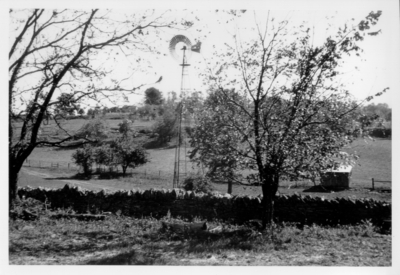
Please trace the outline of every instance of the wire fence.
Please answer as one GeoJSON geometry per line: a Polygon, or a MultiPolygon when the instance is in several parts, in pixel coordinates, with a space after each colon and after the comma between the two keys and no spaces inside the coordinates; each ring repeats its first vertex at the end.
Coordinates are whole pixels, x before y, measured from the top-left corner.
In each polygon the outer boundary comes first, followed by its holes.
{"type": "Polygon", "coordinates": [[[389,186],[384,185],[385,187],[383,189],[391,190],[391,184],[392,182],[391,181],[383,180],[377,180],[373,178],[372,179],[372,190],[375,190],[376,184],[377,183],[379,183],[390,184],[389,186]]]}
{"type": "MultiPolygon", "coordinates": [[[[82,174],[83,170],[80,166],[70,162],[61,162],[37,160],[27,159],[22,166],[28,167],[39,168],[46,168],[62,170],[66,170],[75,171],[82,174]]],[[[169,179],[173,177],[173,171],[169,172],[164,170],[153,170],[141,167],[139,168],[134,168],[128,167],[126,171],[127,175],[135,176],[139,176],[149,178],[169,179]]],[[[122,173],[123,171],[120,166],[109,167],[93,165],[91,166],[92,173],[104,174],[109,173],[122,173]]]]}
{"type": "Polygon", "coordinates": [[[52,162],[47,161],[39,160],[26,159],[23,165],[23,166],[27,167],[42,168],[53,168],[64,169],[80,171],[80,167],[73,163],[67,162],[56,162],[50,161],[52,162]]]}

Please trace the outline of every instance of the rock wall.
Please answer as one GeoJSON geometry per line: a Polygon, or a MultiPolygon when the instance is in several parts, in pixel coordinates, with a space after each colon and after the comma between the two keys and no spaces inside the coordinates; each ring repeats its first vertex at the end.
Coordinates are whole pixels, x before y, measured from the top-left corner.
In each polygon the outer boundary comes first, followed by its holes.
{"type": "MultiPolygon", "coordinates": [[[[90,191],[67,185],[61,189],[34,188],[26,187],[18,189],[18,196],[23,197],[29,197],[50,203],[52,208],[71,208],[78,213],[116,212],[120,210],[123,215],[138,217],[151,216],[157,218],[163,217],[169,212],[172,216],[191,220],[195,217],[207,220],[219,220],[240,223],[253,219],[261,219],[262,215],[261,197],[223,195],[211,195],[176,189],[167,190],[161,189],[118,191],[110,194],[104,191],[90,191]]],[[[275,203],[275,217],[277,221],[324,224],[355,224],[365,220],[370,220],[376,224],[380,224],[383,219],[391,218],[391,204],[370,199],[361,199],[357,200],[340,198],[332,200],[325,200],[319,197],[315,197],[299,195],[279,195],[275,203]]]]}

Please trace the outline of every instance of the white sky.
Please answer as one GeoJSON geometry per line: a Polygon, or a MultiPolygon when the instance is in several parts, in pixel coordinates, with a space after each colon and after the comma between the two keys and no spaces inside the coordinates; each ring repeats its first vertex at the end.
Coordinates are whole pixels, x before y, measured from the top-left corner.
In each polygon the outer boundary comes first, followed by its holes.
{"type": "MultiPolygon", "coordinates": [[[[349,58],[343,70],[347,73],[340,78],[356,98],[361,99],[374,94],[390,86],[390,90],[382,96],[376,98],[372,102],[377,103],[382,102],[387,103],[391,108],[395,104],[394,93],[399,90],[399,42],[398,13],[396,9],[386,5],[364,6],[346,6],[313,8],[309,5],[295,7],[295,11],[282,10],[279,6],[276,11],[271,6],[271,14],[276,16],[278,20],[290,16],[292,23],[305,20],[315,27],[315,41],[326,39],[326,16],[335,16],[330,22],[335,26],[342,26],[353,18],[358,23],[371,11],[382,10],[383,12],[376,29],[381,29],[382,33],[375,37],[367,37],[360,46],[364,51],[361,58],[349,58]]],[[[205,68],[205,63],[213,58],[213,47],[230,40],[229,26],[218,24],[219,14],[208,10],[194,11],[199,20],[193,28],[185,32],[170,30],[166,35],[172,37],[177,34],[183,34],[190,38],[193,45],[197,39],[202,42],[201,54],[193,53],[190,62],[190,83],[192,89],[205,91],[205,87],[201,85],[201,80],[198,76],[201,70],[205,68]],[[197,28],[203,29],[201,33],[197,32],[197,28]]],[[[168,44],[159,44],[160,50],[167,56],[160,56],[157,62],[153,62],[154,74],[148,74],[148,82],[163,75],[163,81],[153,86],[164,92],[165,97],[171,90],[179,93],[181,82],[181,66],[169,55],[168,44]]],[[[248,21],[242,21],[240,26],[249,25],[253,26],[253,11],[249,9],[246,14],[248,21]]],[[[143,91],[140,95],[129,97],[132,103],[140,102],[143,98],[143,91]]],[[[262,17],[270,7],[264,4],[265,11],[257,12],[257,17],[262,17]]],[[[176,13],[184,16],[193,10],[176,13]]]]}
{"type": "MultiPolygon", "coordinates": [[[[359,67],[360,71],[349,74],[348,79],[355,83],[351,90],[356,97],[361,98],[374,94],[386,87],[390,87],[390,92],[373,102],[385,102],[394,109],[394,121],[397,121],[400,86],[399,48],[399,5],[397,0],[370,0],[306,1],[302,0],[294,1],[284,1],[252,0],[242,1],[228,0],[164,1],[144,0],[140,1],[130,0],[98,1],[80,0],[56,1],[27,1],[13,0],[0,3],[0,18],[2,37],[8,38],[8,11],[9,7],[18,8],[34,8],[38,7],[53,8],[60,8],[89,9],[94,7],[105,8],[119,8],[126,9],[130,8],[183,9],[197,9],[202,10],[231,8],[235,9],[278,10],[285,11],[292,10],[313,11],[317,17],[336,10],[341,12],[337,19],[342,24],[342,18],[349,17],[359,18],[365,16],[372,10],[383,10],[379,23],[383,32],[370,43],[364,43],[365,56],[366,62],[354,64],[359,67]]],[[[199,274],[232,273],[261,271],[270,273],[301,274],[337,274],[342,271],[346,274],[398,274],[400,265],[395,259],[399,257],[398,241],[393,234],[394,243],[391,268],[305,268],[283,269],[275,267],[261,268],[248,268],[244,269],[239,267],[218,269],[208,267],[192,269],[162,268],[151,269],[142,267],[131,267],[127,269],[117,268],[92,268],[83,272],[95,272],[95,274],[107,274],[111,272],[116,272],[144,274],[146,272],[160,272],[164,274],[193,273],[199,274]]],[[[0,99],[4,106],[1,110],[3,137],[1,153],[4,157],[3,161],[7,164],[7,134],[7,125],[6,121],[7,113],[7,94],[6,90],[8,78],[8,39],[1,39],[0,44],[2,62],[1,71],[3,92],[0,99]]],[[[180,68],[171,57],[167,56],[162,59],[154,77],[163,75],[163,82],[155,87],[166,93],[172,90],[179,91],[180,85],[180,68]]],[[[8,274],[28,273],[33,274],[47,272],[57,272],[57,274],[83,273],[81,269],[74,267],[65,267],[50,271],[43,268],[21,267],[16,268],[8,266],[8,238],[1,238],[1,270],[8,274]]],[[[224,38],[212,26],[214,34],[203,40],[202,54],[198,56],[193,55],[192,63],[202,63],[203,57],[207,58],[213,43],[220,41],[224,38]]],[[[398,154],[393,154],[393,169],[392,182],[400,182],[399,174],[395,168],[400,166],[398,154]]],[[[2,213],[6,213],[8,199],[7,192],[2,192],[3,197],[1,205],[2,213]]],[[[196,72],[192,72],[191,78],[192,88],[199,84],[196,78],[196,72]]],[[[1,226],[0,236],[8,236],[8,226],[1,226]]],[[[400,151],[395,138],[392,146],[394,152],[400,151]]],[[[398,206],[393,198],[393,212],[399,212],[398,206]]],[[[399,132],[393,123],[394,138],[399,136],[399,132]]],[[[398,226],[397,218],[393,226],[393,232],[397,232],[398,226]]],[[[187,32],[193,39],[197,38],[195,32],[187,32]]],[[[132,103],[142,100],[142,96],[132,99],[132,103]]],[[[398,188],[393,184],[393,194],[397,194],[398,188]]],[[[168,53],[168,45],[160,45],[168,53]]],[[[7,225],[5,214],[3,225],[7,225]]],[[[6,185],[6,179],[4,179],[4,188],[6,185]]],[[[171,37],[177,33],[171,33],[171,37]]]]}
{"type": "MultiPolygon", "coordinates": [[[[241,22],[240,27],[247,24],[253,26],[253,10],[257,10],[257,17],[261,18],[266,15],[268,9],[279,19],[290,17],[292,23],[305,20],[315,27],[315,39],[325,39],[326,16],[335,16],[330,22],[335,26],[340,26],[354,18],[357,23],[371,11],[382,10],[383,12],[377,27],[383,31],[378,37],[370,37],[360,45],[364,50],[363,57],[366,61],[360,63],[360,59],[347,62],[345,70],[347,72],[342,78],[350,91],[356,98],[361,99],[374,94],[390,86],[390,90],[382,96],[375,99],[374,103],[383,102],[392,107],[395,103],[393,96],[400,87],[398,78],[399,72],[399,29],[398,6],[395,1],[348,1],[344,6],[343,1],[277,1],[230,1],[214,1],[212,5],[209,1],[202,1],[200,5],[198,1],[192,1],[190,5],[183,1],[168,1],[164,2],[154,1],[118,1],[121,5],[115,6],[112,1],[95,1],[79,1],[79,7],[75,6],[77,1],[68,1],[68,3],[57,1],[35,1],[35,5],[27,1],[13,1],[12,7],[17,8],[37,7],[54,8],[114,8],[133,11],[137,8],[155,8],[161,10],[169,8],[174,8],[172,15],[190,17],[192,12],[200,19],[192,28],[185,32],[173,30],[166,31],[164,38],[167,40],[177,34],[183,34],[189,37],[194,45],[194,40],[200,40],[202,44],[202,50],[200,54],[193,53],[190,63],[190,87],[195,90],[205,91],[206,87],[202,86],[199,77],[200,70],[205,68],[205,61],[213,59],[213,46],[229,41],[229,26],[217,23],[221,13],[214,13],[214,9],[248,8],[246,15],[248,19],[241,22]],[[179,6],[188,11],[179,10],[179,6]],[[132,5],[133,2],[140,5],[132,5]],[[197,32],[199,28],[203,32],[197,32]]],[[[162,91],[166,97],[171,90],[179,93],[181,81],[181,67],[170,55],[168,49],[168,43],[158,44],[160,50],[166,56],[159,56],[157,61],[150,58],[154,70],[144,74],[134,74],[132,78],[127,81],[128,86],[139,85],[144,82],[155,82],[159,76],[163,76],[163,81],[153,86],[162,91]]],[[[139,91],[139,95],[129,97],[129,103],[120,101],[118,105],[137,104],[143,100],[144,91],[148,86],[139,91]]],[[[130,71],[125,67],[128,63],[122,61],[117,64],[115,70],[116,76],[125,74],[130,71]]]]}
{"type": "MultiPolygon", "coordinates": [[[[381,8],[383,12],[377,27],[381,29],[382,33],[376,37],[369,37],[360,45],[364,50],[362,58],[356,59],[349,59],[344,69],[347,73],[341,77],[343,82],[347,83],[350,91],[356,98],[361,99],[374,94],[382,90],[386,87],[390,87],[390,91],[380,97],[376,98],[373,102],[384,102],[393,107],[394,102],[392,95],[399,90],[399,62],[399,49],[398,45],[399,29],[395,24],[398,23],[398,13],[391,9],[385,9],[381,8]],[[359,61],[364,58],[366,61],[359,61]]],[[[323,18],[328,15],[336,16],[332,23],[342,26],[352,18],[356,18],[354,22],[360,22],[371,10],[372,8],[364,7],[357,10],[339,10],[335,12],[331,10],[295,11],[291,12],[291,20],[294,21],[308,20],[310,24],[315,25],[315,40],[320,40],[326,38],[325,32],[326,20],[323,18]]],[[[194,66],[204,67],[204,61],[213,57],[212,45],[226,42],[229,38],[226,26],[222,26],[214,23],[217,18],[213,17],[201,22],[206,25],[204,29],[205,32],[212,30],[206,39],[202,41],[202,50],[200,55],[193,53],[191,61],[191,80],[192,88],[197,89],[201,88],[200,80],[197,76],[199,72],[195,70],[194,66]]],[[[180,71],[181,67],[168,56],[160,59],[159,70],[160,74],[164,77],[162,83],[158,84],[156,87],[165,92],[172,90],[179,91],[180,87],[180,71]]],[[[272,14],[277,14],[279,19],[288,14],[288,11],[274,12],[272,9],[272,14]]],[[[197,39],[195,30],[190,30],[184,34],[197,39]]],[[[249,21],[244,23],[253,24],[251,11],[249,9],[248,14],[249,21]]],[[[168,45],[161,45],[166,49],[168,45]]],[[[202,14],[203,19],[207,14],[202,14]]],[[[214,15],[217,13],[210,13],[214,15]]]]}

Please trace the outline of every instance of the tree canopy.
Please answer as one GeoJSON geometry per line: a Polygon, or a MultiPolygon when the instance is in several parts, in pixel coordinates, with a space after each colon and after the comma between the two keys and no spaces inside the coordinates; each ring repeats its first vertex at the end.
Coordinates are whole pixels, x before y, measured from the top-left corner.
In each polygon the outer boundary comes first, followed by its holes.
{"type": "Polygon", "coordinates": [[[145,98],[144,103],[150,105],[161,105],[164,101],[164,99],[162,93],[157,89],[153,87],[152,87],[145,90],[145,98]]]}
{"type": "MultiPolygon", "coordinates": [[[[351,97],[345,86],[338,79],[341,66],[348,55],[360,55],[362,41],[368,36],[377,34],[374,28],[382,12],[370,12],[364,20],[351,26],[345,25],[337,30],[335,35],[327,37],[321,45],[314,44],[312,33],[307,25],[290,26],[290,22],[286,20],[275,22],[268,12],[264,26],[257,19],[253,30],[246,30],[246,39],[240,39],[242,33],[237,32],[233,34],[234,44],[226,44],[226,50],[215,53],[217,59],[207,74],[211,93],[200,115],[199,121],[193,132],[193,142],[194,150],[192,156],[210,168],[217,167],[216,163],[229,163],[232,169],[238,171],[245,169],[253,172],[248,178],[251,183],[260,184],[262,188],[265,213],[264,226],[273,219],[273,203],[281,179],[313,178],[339,161],[348,165],[354,160],[351,155],[340,151],[353,140],[348,131],[352,120],[351,114],[359,107],[351,97]]],[[[234,20],[242,14],[229,12],[234,20]]],[[[381,95],[385,90],[376,94],[381,95]]]]}

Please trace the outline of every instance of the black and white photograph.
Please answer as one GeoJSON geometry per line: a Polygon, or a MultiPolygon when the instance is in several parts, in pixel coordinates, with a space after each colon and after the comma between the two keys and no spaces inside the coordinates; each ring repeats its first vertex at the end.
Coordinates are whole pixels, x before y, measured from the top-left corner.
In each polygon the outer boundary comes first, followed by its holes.
{"type": "Polygon", "coordinates": [[[3,146],[4,180],[9,182],[7,192],[3,192],[3,264],[7,274],[26,273],[30,265],[42,268],[72,266],[104,266],[103,275],[123,265],[125,272],[202,273],[200,266],[210,274],[247,271],[236,267],[251,267],[251,272],[282,272],[308,274],[321,273],[400,274],[392,232],[395,227],[394,189],[399,160],[392,145],[392,130],[400,98],[400,19],[399,1],[356,0],[352,1],[134,1],[16,1],[3,3],[1,9],[4,41],[0,42],[4,60],[8,52],[8,78],[4,67],[2,87],[8,86],[8,93],[3,93],[3,133],[8,132],[7,148],[3,146]]]}

